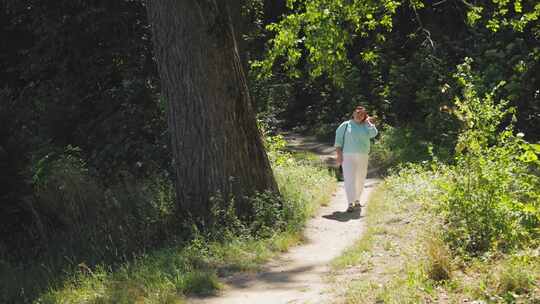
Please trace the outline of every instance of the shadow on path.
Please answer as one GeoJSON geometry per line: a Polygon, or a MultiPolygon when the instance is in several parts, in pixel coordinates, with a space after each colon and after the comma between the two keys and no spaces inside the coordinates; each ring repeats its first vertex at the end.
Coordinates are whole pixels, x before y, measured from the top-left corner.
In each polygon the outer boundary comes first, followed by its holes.
{"type": "Polygon", "coordinates": [[[272,271],[259,273],[254,277],[248,274],[242,277],[238,277],[228,282],[229,285],[238,288],[249,288],[254,282],[255,280],[259,281],[256,283],[266,282],[265,289],[279,289],[288,288],[293,289],[297,286],[293,285],[291,286],[289,283],[298,281],[297,276],[301,276],[303,273],[307,273],[313,271],[315,265],[303,265],[294,269],[272,271]]]}
{"type": "MultiPolygon", "coordinates": [[[[249,273],[238,273],[227,282],[229,288],[240,290],[247,289],[252,291],[256,290],[260,292],[268,292],[275,291],[279,292],[300,290],[308,288],[310,282],[306,281],[306,277],[315,273],[319,276],[322,276],[323,272],[319,265],[313,264],[305,264],[298,267],[292,268],[278,268],[274,270],[266,271],[257,274],[249,273]]],[[[201,301],[210,300],[219,300],[222,296],[223,291],[219,292],[214,291],[210,293],[204,294],[192,295],[192,300],[197,300],[201,301]]]]}
{"type": "Polygon", "coordinates": [[[361,218],[361,210],[358,208],[354,208],[356,209],[352,212],[340,211],[335,211],[331,214],[323,215],[322,217],[327,219],[334,220],[342,222],[346,222],[352,220],[356,220],[361,218]]]}
{"type": "Polygon", "coordinates": [[[331,145],[333,144],[318,143],[308,142],[300,142],[302,143],[288,144],[286,147],[293,151],[303,152],[307,151],[320,155],[325,155],[330,154],[335,151],[333,146],[331,145]]]}

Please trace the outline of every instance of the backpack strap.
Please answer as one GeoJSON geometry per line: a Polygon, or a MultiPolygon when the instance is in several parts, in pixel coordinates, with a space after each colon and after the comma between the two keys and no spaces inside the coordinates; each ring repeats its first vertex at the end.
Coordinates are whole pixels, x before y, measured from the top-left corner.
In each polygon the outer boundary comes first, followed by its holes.
{"type": "Polygon", "coordinates": [[[348,129],[350,122],[351,121],[347,121],[346,128],[343,134],[343,139],[342,137],[343,141],[343,145],[342,150],[343,151],[345,144],[345,135],[348,129]]]}

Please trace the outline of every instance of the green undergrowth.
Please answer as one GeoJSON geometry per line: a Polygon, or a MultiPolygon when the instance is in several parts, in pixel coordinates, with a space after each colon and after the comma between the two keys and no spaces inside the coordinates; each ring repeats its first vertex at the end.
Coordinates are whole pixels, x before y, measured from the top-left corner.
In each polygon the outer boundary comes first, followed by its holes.
{"type": "Polygon", "coordinates": [[[49,291],[42,295],[34,303],[184,303],[186,296],[213,294],[221,288],[220,277],[239,271],[255,271],[267,260],[278,253],[287,251],[290,246],[301,243],[303,239],[301,229],[320,205],[327,203],[336,187],[335,179],[328,171],[318,164],[316,157],[303,153],[296,156],[285,151],[285,144],[283,138],[279,136],[267,137],[267,148],[282,197],[278,204],[273,198],[263,194],[254,198],[256,217],[250,227],[244,226],[226,210],[213,210],[230,221],[223,228],[215,227],[212,235],[195,230],[195,237],[189,242],[159,248],[129,260],[115,268],[104,265],[90,268],[81,263],[76,271],[66,280],[52,284],[49,291]]]}
{"type": "MultiPolygon", "coordinates": [[[[408,163],[417,163],[430,160],[432,153],[436,155],[439,160],[448,160],[451,156],[451,147],[456,141],[454,129],[442,136],[438,134],[434,136],[435,131],[430,131],[426,129],[424,124],[418,125],[393,126],[385,123],[378,123],[377,127],[379,131],[378,135],[372,141],[370,155],[370,167],[376,168],[381,172],[387,173],[391,168],[408,163]]],[[[309,130],[309,134],[313,134],[320,141],[328,143],[332,145],[335,138],[335,130],[338,125],[324,125],[325,133],[318,133],[318,129],[309,130]]]]}
{"type": "Polygon", "coordinates": [[[335,262],[336,281],[345,280],[349,288],[341,291],[345,303],[462,303],[472,301],[479,303],[540,303],[540,160],[540,145],[527,142],[523,133],[515,132],[515,110],[507,107],[508,102],[499,97],[498,90],[505,85],[504,81],[488,91],[477,84],[481,78],[471,70],[472,59],[468,59],[457,67],[456,79],[463,89],[461,94],[456,96],[452,113],[461,123],[451,162],[444,162],[431,153],[432,159],[420,165],[407,165],[392,171],[369,204],[367,216],[367,232],[358,244],[335,262]],[[342,273],[353,273],[353,279],[344,279],[342,273]]]}
{"type": "Polygon", "coordinates": [[[391,175],[377,188],[371,196],[366,211],[366,229],[360,240],[332,263],[333,272],[332,276],[339,294],[339,302],[348,303],[421,303],[420,293],[411,284],[419,280],[416,274],[411,272],[422,263],[421,254],[424,250],[417,240],[426,238],[429,234],[429,227],[433,227],[436,223],[420,200],[437,189],[430,187],[430,181],[433,177],[426,174],[423,178],[417,178],[411,174],[398,176],[391,175]]]}
{"type": "Polygon", "coordinates": [[[41,297],[36,303],[184,303],[184,295],[203,295],[215,293],[221,286],[219,277],[238,271],[249,271],[256,270],[259,265],[278,252],[285,251],[290,246],[301,241],[299,235],[291,232],[283,232],[268,239],[260,240],[245,238],[231,238],[226,243],[218,242],[210,242],[201,238],[197,238],[188,245],[159,249],[147,255],[142,255],[131,261],[123,264],[120,268],[113,271],[100,267],[94,269],[82,268],[60,287],[53,289],[41,297]]]}
{"type": "Polygon", "coordinates": [[[492,250],[480,255],[464,255],[462,251],[452,247],[452,243],[445,238],[449,232],[444,213],[440,213],[439,197],[444,197],[445,189],[439,186],[449,178],[445,172],[419,166],[414,166],[400,171],[389,176],[372,195],[366,211],[366,230],[361,239],[333,262],[333,271],[331,279],[339,296],[335,303],[459,303],[479,301],[475,303],[540,303],[540,251],[534,243],[524,244],[521,248],[511,251],[492,250]]]}
{"type": "MultiPolygon", "coordinates": [[[[404,126],[396,127],[386,124],[378,125],[379,133],[372,145],[370,156],[370,163],[374,166],[385,172],[394,167],[408,163],[417,163],[431,159],[430,153],[436,154],[439,159],[448,159],[451,153],[449,152],[448,143],[434,144],[433,134],[427,134],[427,131],[418,126],[404,126]]],[[[445,138],[446,141],[452,141],[452,139],[445,138]]]]}

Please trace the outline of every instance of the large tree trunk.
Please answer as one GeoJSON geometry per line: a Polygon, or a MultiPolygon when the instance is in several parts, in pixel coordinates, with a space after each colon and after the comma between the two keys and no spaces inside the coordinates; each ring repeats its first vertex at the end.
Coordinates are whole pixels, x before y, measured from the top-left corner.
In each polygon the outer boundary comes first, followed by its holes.
{"type": "MultiPolygon", "coordinates": [[[[260,136],[251,104],[245,76],[241,64],[228,7],[236,9],[239,1],[205,0],[147,0],[148,16],[153,32],[155,54],[161,80],[162,93],[168,106],[168,120],[176,177],[176,194],[180,210],[203,218],[209,216],[209,198],[219,193],[226,198],[234,197],[237,202],[245,202],[244,197],[265,190],[278,191],[260,136]]],[[[249,212],[249,206],[241,206],[243,213],[249,212]]]]}

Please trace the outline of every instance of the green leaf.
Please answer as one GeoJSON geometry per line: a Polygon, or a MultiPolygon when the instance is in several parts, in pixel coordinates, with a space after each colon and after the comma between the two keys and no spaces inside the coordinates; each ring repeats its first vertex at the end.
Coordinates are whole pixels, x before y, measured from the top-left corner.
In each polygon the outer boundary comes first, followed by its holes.
{"type": "Polygon", "coordinates": [[[538,209],[535,205],[531,204],[525,204],[522,209],[524,213],[534,214],[538,212],[538,209]]]}
{"type": "Polygon", "coordinates": [[[519,157],[520,160],[526,162],[533,162],[538,160],[538,156],[533,152],[534,151],[528,150],[519,157]]]}

